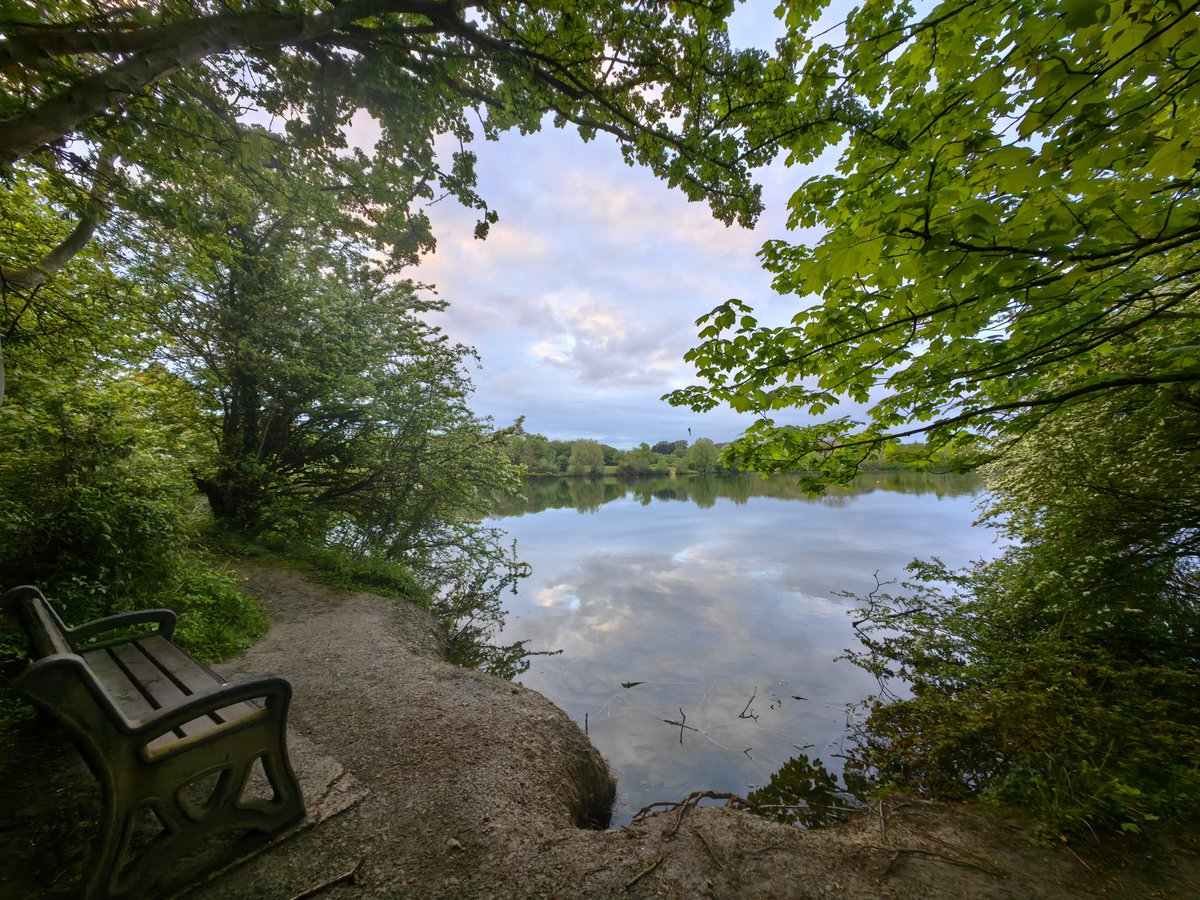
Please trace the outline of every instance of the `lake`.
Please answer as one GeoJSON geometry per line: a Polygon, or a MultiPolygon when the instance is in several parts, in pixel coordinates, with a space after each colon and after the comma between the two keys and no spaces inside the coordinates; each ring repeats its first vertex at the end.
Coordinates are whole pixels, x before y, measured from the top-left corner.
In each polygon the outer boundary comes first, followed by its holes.
{"type": "Polygon", "coordinates": [[[838,592],[867,593],[880,580],[896,578],[912,558],[938,556],[952,566],[995,555],[992,532],[973,526],[981,485],[974,477],[889,472],[863,476],[850,487],[813,500],[800,493],[795,478],[734,475],[630,479],[530,479],[524,504],[514,505],[491,521],[517,541],[518,554],[534,571],[508,599],[504,642],[527,639],[531,649],[562,649],[561,655],[535,657],[520,682],[552,699],[586,730],[619,779],[613,826],[624,825],[637,810],[653,801],[678,801],[692,790],[708,789],[742,794],[763,785],[788,758],[803,751],[839,773],[837,755],[847,732],[848,705],[860,702],[878,688],[873,678],[838,656],[856,643],[847,612],[857,604],[838,592]]]}

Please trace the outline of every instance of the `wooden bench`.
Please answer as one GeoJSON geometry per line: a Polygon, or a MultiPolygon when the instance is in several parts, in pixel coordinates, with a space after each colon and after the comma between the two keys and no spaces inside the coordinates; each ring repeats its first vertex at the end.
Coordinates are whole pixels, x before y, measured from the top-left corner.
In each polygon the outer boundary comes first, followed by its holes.
{"type": "Polygon", "coordinates": [[[145,890],[213,835],[239,830],[275,833],[304,817],[303,799],[286,750],[286,724],[291,687],[284,679],[267,675],[229,684],[171,642],[176,616],[166,609],[144,610],[105,618],[73,628],[66,627],[39,589],[25,585],[0,596],[0,609],[21,624],[29,641],[32,663],[17,681],[19,691],[66,727],[102,787],[102,810],[97,843],[85,874],[85,898],[112,897],[145,890]],[[259,763],[272,797],[253,796],[246,789],[259,763]],[[140,625],[142,633],[129,637],[129,628],[140,625]],[[154,822],[147,839],[144,822],[154,822]],[[136,834],[143,847],[130,846],[136,834]]]}

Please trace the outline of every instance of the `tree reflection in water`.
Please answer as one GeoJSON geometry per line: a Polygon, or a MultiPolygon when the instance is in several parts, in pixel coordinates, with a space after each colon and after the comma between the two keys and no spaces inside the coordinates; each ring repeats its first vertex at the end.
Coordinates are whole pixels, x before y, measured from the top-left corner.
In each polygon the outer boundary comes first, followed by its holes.
{"type": "Polygon", "coordinates": [[[637,478],[587,477],[529,478],[525,486],[525,500],[512,500],[499,504],[497,516],[516,516],[532,514],[550,509],[573,508],[580,512],[595,512],[608,503],[628,497],[643,505],[655,502],[691,502],[701,508],[712,508],[720,498],[741,505],[756,497],[809,501],[831,507],[843,507],[857,496],[879,491],[934,495],[938,497],[970,495],[979,489],[979,480],[974,476],[889,471],[862,475],[848,487],[831,489],[827,495],[813,498],[805,492],[796,477],[781,475],[764,478],[751,473],[709,475],[653,476],[637,478]]]}

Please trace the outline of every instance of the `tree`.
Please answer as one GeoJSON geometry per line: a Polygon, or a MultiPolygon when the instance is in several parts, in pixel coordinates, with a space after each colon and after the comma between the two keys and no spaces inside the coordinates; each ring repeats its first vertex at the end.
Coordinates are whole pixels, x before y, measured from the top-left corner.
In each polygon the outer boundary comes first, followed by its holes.
{"type": "Polygon", "coordinates": [[[879,677],[903,677],[910,689],[873,706],[854,753],[854,765],[911,789],[946,798],[982,794],[1027,808],[1056,833],[1137,831],[1159,818],[1191,816],[1200,805],[1200,777],[1193,757],[1200,726],[1194,699],[1200,680],[1195,661],[1200,653],[1200,496],[1193,476],[1200,393],[1195,385],[1146,386],[1110,394],[1058,414],[990,469],[990,519],[1011,543],[998,559],[955,573],[936,562],[913,565],[915,578],[894,593],[874,592],[856,615],[867,647],[857,661],[879,677]]]}
{"type": "Polygon", "coordinates": [[[514,7],[453,0],[260,0],[108,5],[101,12],[72,0],[49,3],[6,5],[0,16],[0,191],[20,190],[23,182],[45,182],[42,200],[75,224],[39,253],[0,258],[0,296],[19,295],[18,303],[40,304],[39,287],[62,270],[115,209],[175,231],[192,227],[191,198],[212,183],[284,172],[292,181],[336,193],[340,205],[326,225],[331,237],[380,250],[374,259],[386,266],[410,265],[433,242],[421,205],[449,194],[480,213],[476,234],[482,238],[497,215],[475,191],[473,137],[494,138],[505,130],[537,131],[548,117],[558,126],[574,124],[585,141],[602,132],[616,138],[627,161],[645,165],[693,199],[707,198],[722,221],[750,223],[761,209],[758,191],[749,184],[749,170],[775,152],[739,104],[712,93],[713,83],[741,84],[766,97],[788,87],[762,53],[731,50],[723,25],[732,6],[591,2],[514,7]],[[347,149],[346,129],[354,115],[366,115],[379,125],[382,135],[371,150],[347,149]],[[435,150],[435,140],[445,134],[459,144],[447,163],[435,150]],[[271,128],[247,124],[266,118],[271,128]]]}
{"type": "Polygon", "coordinates": [[[649,444],[644,442],[638,446],[628,451],[619,463],[620,473],[626,476],[640,476],[649,474],[654,468],[656,460],[649,444]]]}
{"type": "Polygon", "coordinates": [[[719,468],[720,454],[713,441],[707,438],[698,438],[687,451],[685,461],[687,467],[693,471],[706,474],[719,468]]]}
{"type": "Polygon", "coordinates": [[[1195,336],[1200,182],[1200,18],[1193,2],[1084,3],[1023,0],[983,7],[946,0],[919,14],[900,0],[867,0],[845,21],[846,43],[836,46],[806,36],[825,3],[810,0],[786,6],[788,35],[780,45],[781,59],[797,71],[797,89],[785,104],[757,108],[786,143],[789,163],[809,163],[834,146],[842,155],[835,172],[810,178],[792,195],[789,227],[823,231],[813,246],[770,240],[761,254],[779,292],[809,298],[786,326],[760,327],[747,303],[731,299],[700,319],[702,344],[688,354],[705,383],[669,394],[671,402],[703,410],[724,403],[758,418],[728,453],[752,469],[813,468],[820,483],[848,479],[873,452],[918,434],[930,453],[985,445],[997,452],[1070,408],[1137,386],[1194,383],[1200,376],[1195,336]],[[776,421],[777,412],[796,409],[833,419],[800,428],[776,421]],[[1190,323],[1190,333],[1165,341],[1158,322],[1190,323]],[[838,413],[843,400],[867,407],[865,416],[838,413]]]}
{"type": "Polygon", "coordinates": [[[268,198],[233,186],[216,197],[196,199],[213,217],[212,233],[199,243],[175,240],[176,280],[159,320],[174,341],[161,352],[188,378],[213,418],[213,462],[196,470],[196,481],[218,520],[229,529],[251,535],[282,527],[304,540],[324,539],[335,524],[358,550],[395,558],[417,553],[428,542],[428,532],[451,515],[483,513],[486,493],[511,489],[514,472],[490,427],[468,410],[470,349],[450,342],[422,317],[446,303],[419,297],[410,282],[396,282],[320,237],[318,210],[281,191],[268,198]]]}
{"type": "Polygon", "coordinates": [[[27,273],[33,287],[27,292],[0,290],[0,350],[7,349],[8,361],[0,351],[0,402],[3,398],[6,368],[11,372],[39,365],[73,370],[86,365],[85,357],[110,359],[128,354],[148,338],[143,324],[124,321],[112,315],[112,308],[119,305],[141,319],[147,307],[147,294],[139,283],[111,265],[111,242],[95,240],[75,246],[80,226],[73,226],[66,210],[70,197],[55,194],[53,180],[44,174],[33,174],[29,179],[0,192],[0,259],[8,260],[14,271],[27,273]],[[41,260],[63,254],[64,243],[72,246],[73,267],[48,283],[36,278],[41,260]]]}
{"type": "MultiPolygon", "coordinates": [[[[480,120],[486,137],[514,127],[537,130],[545,113],[580,127],[587,136],[604,131],[620,140],[629,159],[649,166],[697,199],[707,196],[727,218],[752,215],[758,202],[744,190],[748,164],[762,158],[761,151],[744,156],[716,131],[732,111],[708,100],[713,82],[762,76],[762,54],[731,52],[724,30],[725,5],[567,3],[515,9],[484,2],[466,4],[433,0],[353,0],[333,5],[307,0],[272,3],[251,1],[235,5],[207,2],[107,9],[99,17],[72,2],[11,7],[1,20],[7,37],[0,55],[6,99],[0,109],[0,161],[7,164],[56,147],[66,138],[119,146],[127,163],[161,168],[165,157],[151,148],[167,123],[201,123],[237,142],[240,125],[227,114],[252,107],[287,119],[289,134],[304,146],[326,150],[342,146],[345,121],[362,108],[384,128],[374,164],[394,163],[417,142],[427,151],[409,159],[418,168],[432,168],[429,144],[436,132],[468,137],[465,110],[487,112],[480,120]]],[[[170,133],[176,148],[187,142],[198,135],[170,133]]]]}
{"type": "MultiPolygon", "coordinates": [[[[695,199],[708,198],[722,219],[751,221],[762,205],[748,183],[749,167],[770,157],[768,148],[743,146],[720,132],[735,126],[740,113],[709,101],[713,80],[759,82],[764,76],[763,54],[731,51],[722,21],[730,10],[668,4],[563,3],[523,8],[426,0],[358,0],[333,5],[316,0],[172,3],[107,7],[98,15],[85,5],[63,0],[50,4],[9,5],[0,16],[0,165],[10,178],[39,168],[53,173],[59,186],[103,180],[103,190],[86,191],[75,203],[84,231],[98,219],[91,204],[100,196],[147,213],[188,197],[188,187],[205,178],[205,168],[252,177],[264,167],[287,170],[293,177],[336,188],[383,236],[414,200],[447,192],[484,212],[481,232],[494,217],[474,191],[473,153],[461,148],[446,170],[435,156],[434,138],[448,133],[465,146],[479,128],[489,139],[508,129],[537,130],[546,116],[577,126],[586,139],[601,131],[616,137],[629,161],[644,164],[695,199]],[[383,131],[372,152],[345,152],[345,126],[360,111],[372,116],[383,131]],[[277,117],[272,130],[247,126],[248,114],[277,117]]],[[[4,266],[10,289],[19,289],[62,264],[46,257],[40,271],[4,266]]]]}
{"type": "Polygon", "coordinates": [[[574,475],[601,474],[605,465],[604,452],[600,444],[593,440],[577,440],[572,445],[567,473],[574,475]]]}

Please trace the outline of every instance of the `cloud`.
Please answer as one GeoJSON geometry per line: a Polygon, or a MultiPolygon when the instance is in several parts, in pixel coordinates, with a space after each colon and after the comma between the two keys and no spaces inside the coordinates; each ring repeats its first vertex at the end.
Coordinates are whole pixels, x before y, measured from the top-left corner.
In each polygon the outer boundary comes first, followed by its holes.
{"type": "MultiPolygon", "coordinates": [[[[653,439],[664,432],[635,429],[668,428],[681,437],[690,426],[717,439],[730,439],[750,422],[725,410],[704,417],[663,405],[661,394],[695,380],[692,368],[681,358],[698,340],[695,319],[732,296],[754,304],[763,323],[783,324],[797,309],[796,300],[777,296],[755,255],[765,236],[782,236],[786,204],[774,201],[756,232],[727,227],[713,219],[705,204],[691,202],[646,171],[627,166],[612,141],[581,142],[573,132],[550,130],[527,136],[508,135],[477,147],[479,192],[501,216],[485,242],[473,238],[477,213],[446,201],[428,207],[438,244],[413,277],[433,284],[451,307],[436,319],[452,338],[477,347],[483,361],[474,402],[478,411],[504,422],[523,414],[551,437],[595,437],[620,446],[653,439]]],[[[778,164],[762,173],[775,199],[798,175],[778,164]]]]}

